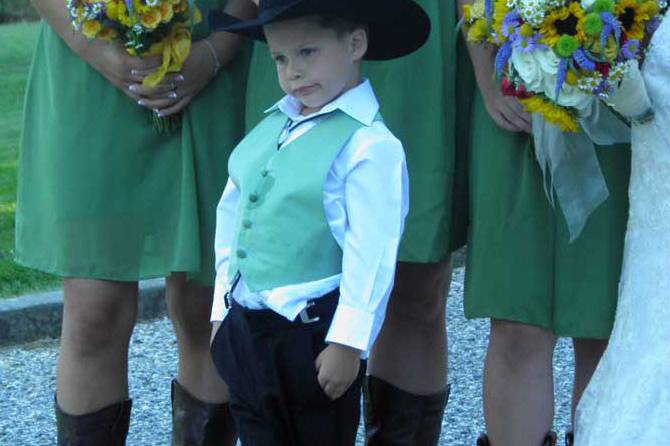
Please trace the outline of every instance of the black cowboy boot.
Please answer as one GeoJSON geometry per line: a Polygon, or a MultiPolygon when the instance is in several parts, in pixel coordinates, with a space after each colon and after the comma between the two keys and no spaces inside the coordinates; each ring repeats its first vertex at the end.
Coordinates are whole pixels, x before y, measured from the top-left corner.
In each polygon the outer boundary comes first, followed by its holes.
{"type": "Polygon", "coordinates": [[[476,446],[491,446],[491,444],[486,434],[482,433],[478,438],[476,444],[476,446]]]}
{"type": "MultiPolygon", "coordinates": [[[[556,432],[550,431],[545,437],[542,446],[556,446],[557,440],[556,432]]],[[[486,434],[480,434],[476,444],[478,446],[492,446],[486,434]]]]}
{"type": "Polygon", "coordinates": [[[172,446],[234,446],[237,440],[236,428],[227,403],[219,404],[206,403],[199,400],[192,395],[175,380],[172,380],[172,446]]]}
{"type": "Polygon", "coordinates": [[[108,406],[92,413],[74,416],[63,412],[55,401],[55,407],[57,426],[57,446],[124,446],[128,432],[132,403],[130,399],[108,406]]]}
{"type": "Polygon", "coordinates": [[[551,431],[546,435],[542,446],[556,446],[557,444],[557,436],[555,432],[551,431]]]}
{"type": "Polygon", "coordinates": [[[573,446],[574,444],[574,434],[572,431],[568,431],[565,436],[565,445],[568,446],[573,446]]]}
{"type": "Polygon", "coordinates": [[[444,409],[447,403],[449,395],[449,387],[437,394],[424,396],[408,393],[378,378],[367,376],[364,387],[365,407],[366,446],[433,446],[437,445],[440,433],[444,409]]]}

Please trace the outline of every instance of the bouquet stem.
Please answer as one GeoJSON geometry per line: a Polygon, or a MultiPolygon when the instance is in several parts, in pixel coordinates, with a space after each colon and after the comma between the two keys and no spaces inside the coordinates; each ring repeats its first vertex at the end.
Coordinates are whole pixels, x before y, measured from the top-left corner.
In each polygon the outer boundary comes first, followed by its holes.
{"type": "Polygon", "coordinates": [[[181,127],[182,123],[182,112],[168,116],[161,117],[152,111],[148,111],[150,114],[153,127],[156,132],[161,135],[168,136],[173,134],[178,131],[181,127]]]}

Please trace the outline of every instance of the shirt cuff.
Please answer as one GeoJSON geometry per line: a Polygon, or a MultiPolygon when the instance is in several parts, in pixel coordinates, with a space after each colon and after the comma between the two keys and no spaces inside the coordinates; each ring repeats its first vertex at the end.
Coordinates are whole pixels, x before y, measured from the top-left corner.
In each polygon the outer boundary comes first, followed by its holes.
{"type": "Polygon", "coordinates": [[[326,338],[326,343],[335,343],[345,345],[362,351],[362,357],[367,358],[374,321],[374,314],[357,308],[340,304],[337,307],[326,338]]]}
{"type": "Polygon", "coordinates": [[[213,301],[210,319],[210,322],[222,321],[226,316],[228,312],[225,303],[225,294],[228,290],[228,284],[224,282],[215,282],[213,301]]]}

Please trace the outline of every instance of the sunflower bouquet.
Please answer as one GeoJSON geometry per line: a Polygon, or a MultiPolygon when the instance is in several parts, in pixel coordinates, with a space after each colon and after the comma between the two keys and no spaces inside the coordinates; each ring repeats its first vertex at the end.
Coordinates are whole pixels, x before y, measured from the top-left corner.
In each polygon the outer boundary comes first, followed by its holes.
{"type": "Polygon", "coordinates": [[[590,214],[607,199],[609,193],[596,153],[595,144],[604,146],[630,142],[630,128],[620,117],[639,122],[653,117],[651,105],[638,67],[651,36],[660,24],[668,0],[476,0],[465,6],[463,21],[469,41],[496,45],[495,74],[501,80],[503,93],[515,97],[532,116],[532,140],[534,144],[534,154],[543,175],[546,195],[552,205],[558,200],[572,240],[577,238],[583,229],[590,214]]]}
{"type": "Polygon", "coordinates": [[[528,112],[541,115],[549,122],[556,125],[564,132],[578,132],[580,128],[579,120],[598,98],[607,101],[614,95],[629,71],[638,69],[637,61],[643,57],[644,45],[661,22],[660,12],[667,7],[666,0],[477,0],[464,8],[464,20],[469,40],[478,43],[488,42],[499,46],[495,63],[496,75],[502,79],[502,89],[505,94],[516,96],[528,112]]]}
{"type": "MultiPolygon", "coordinates": [[[[146,76],[143,81],[144,86],[153,87],[159,84],[168,73],[177,72],[181,70],[190,52],[192,38],[191,31],[192,25],[199,23],[202,19],[201,13],[192,0],[65,0],[73,28],[89,39],[101,39],[122,42],[129,54],[140,57],[149,56],[162,56],[162,63],[156,71],[146,76]]],[[[161,117],[151,112],[154,128],[160,133],[169,133],[177,129],[181,124],[181,115],[161,117]]]]}

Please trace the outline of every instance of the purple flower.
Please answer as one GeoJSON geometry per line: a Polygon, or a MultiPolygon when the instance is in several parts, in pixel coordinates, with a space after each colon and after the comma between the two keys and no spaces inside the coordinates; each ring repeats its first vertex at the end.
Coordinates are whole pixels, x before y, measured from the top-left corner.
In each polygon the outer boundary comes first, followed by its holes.
{"type": "Polygon", "coordinates": [[[493,19],[494,9],[493,0],[485,0],[485,13],[489,23],[491,23],[493,19]]]}
{"type": "Polygon", "coordinates": [[[594,71],[596,68],[596,63],[588,57],[587,53],[581,48],[580,48],[574,53],[573,58],[574,60],[579,66],[581,68],[588,71],[594,71]]]}
{"type": "Polygon", "coordinates": [[[603,80],[593,92],[596,95],[600,97],[605,97],[609,94],[611,93],[611,86],[607,81],[603,80]]]}
{"type": "Polygon", "coordinates": [[[496,73],[498,76],[502,75],[507,64],[512,54],[512,42],[507,41],[500,47],[496,55],[495,64],[496,73]]]}
{"type": "Polygon", "coordinates": [[[639,40],[632,39],[626,42],[622,48],[622,53],[625,59],[632,59],[636,58],[639,52],[640,48],[640,44],[639,40]]]}
{"type": "Polygon", "coordinates": [[[646,31],[651,34],[655,32],[658,28],[660,26],[661,20],[658,16],[657,16],[648,21],[646,25],[646,31]]]}
{"type": "Polygon", "coordinates": [[[98,2],[97,4],[100,8],[100,16],[99,16],[101,19],[107,16],[106,3],[102,2],[98,2]]]}
{"type": "Polygon", "coordinates": [[[568,66],[569,58],[562,58],[560,61],[557,74],[557,82],[556,87],[555,100],[557,101],[562,87],[566,80],[568,71],[568,66]]]}
{"type": "Polygon", "coordinates": [[[518,33],[518,28],[521,23],[521,17],[519,11],[512,11],[505,16],[503,20],[502,33],[504,36],[509,38],[513,33],[518,33]]]}
{"type": "Polygon", "coordinates": [[[613,14],[608,12],[602,12],[600,15],[601,19],[604,23],[604,27],[601,36],[601,47],[604,48],[610,35],[610,34],[614,33],[616,41],[619,42],[621,34],[621,24],[613,14]]]}
{"type": "Polygon", "coordinates": [[[521,35],[520,29],[517,29],[515,33],[509,38],[513,45],[513,48],[523,53],[529,53],[534,51],[538,49],[545,49],[548,47],[544,44],[540,43],[542,36],[540,33],[536,33],[532,36],[528,37],[525,37],[521,35]]]}

